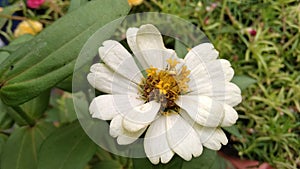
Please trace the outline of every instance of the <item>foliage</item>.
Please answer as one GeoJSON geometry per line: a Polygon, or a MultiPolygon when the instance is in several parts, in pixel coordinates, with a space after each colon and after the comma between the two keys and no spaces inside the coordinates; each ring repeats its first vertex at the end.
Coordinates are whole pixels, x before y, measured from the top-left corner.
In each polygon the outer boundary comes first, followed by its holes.
{"type": "Polygon", "coordinates": [[[300,45],[299,41],[300,33],[300,3],[296,0],[271,1],[263,0],[239,1],[234,0],[210,1],[206,0],[202,1],[189,1],[169,0],[163,1],[151,0],[151,3],[145,3],[145,10],[154,11],[159,11],[173,14],[189,20],[201,28],[215,46],[220,52],[220,57],[231,60],[232,65],[237,75],[242,75],[242,77],[251,77],[254,81],[246,78],[243,83],[249,83],[253,85],[243,90],[243,102],[237,107],[240,116],[237,127],[243,138],[232,136],[232,141],[240,156],[261,161],[262,162],[268,162],[277,168],[300,168],[300,158],[298,152],[300,148],[300,135],[299,131],[300,127],[300,103],[299,87],[300,81],[300,45]]]}

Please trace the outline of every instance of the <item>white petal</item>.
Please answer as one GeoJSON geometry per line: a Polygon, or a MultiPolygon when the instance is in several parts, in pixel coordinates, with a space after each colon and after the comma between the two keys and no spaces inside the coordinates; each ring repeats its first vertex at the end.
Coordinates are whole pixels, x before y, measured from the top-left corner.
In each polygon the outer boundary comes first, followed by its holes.
{"type": "Polygon", "coordinates": [[[97,63],[93,65],[92,65],[90,69],[91,73],[88,74],[87,78],[90,84],[95,88],[100,91],[107,93],[126,94],[130,93],[134,93],[134,94],[138,93],[138,88],[136,84],[123,77],[116,73],[112,71],[105,65],[101,63],[97,63]]]}
{"type": "Polygon", "coordinates": [[[229,82],[233,78],[234,74],[234,71],[232,67],[231,66],[230,62],[227,60],[223,59],[219,59],[221,63],[222,67],[222,71],[223,71],[225,76],[225,80],[229,82]]]}
{"type": "Polygon", "coordinates": [[[166,117],[167,119],[167,136],[168,142],[172,150],[179,155],[179,156],[188,161],[191,160],[192,156],[196,157],[201,155],[203,148],[199,138],[196,132],[195,131],[180,115],[176,114],[171,114],[166,117]]]}
{"type": "Polygon", "coordinates": [[[141,129],[140,131],[134,132],[130,132],[124,129],[122,125],[123,118],[122,115],[118,115],[114,117],[110,123],[110,131],[109,131],[111,136],[113,137],[117,137],[117,140],[118,144],[123,145],[131,144],[132,143],[138,139],[143,133],[146,129],[146,128],[141,129]]]}
{"type": "Polygon", "coordinates": [[[147,68],[151,66],[161,69],[165,69],[167,65],[167,64],[166,60],[171,57],[176,58],[178,58],[175,51],[171,49],[166,49],[164,45],[162,37],[158,29],[154,26],[150,24],[146,24],[148,25],[142,25],[138,31],[136,37],[136,42],[138,49],[138,53],[135,55],[141,56],[145,59],[142,59],[147,63],[146,67],[143,68],[147,68]]]}
{"type": "Polygon", "coordinates": [[[198,134],[200,138],[200,139],[204,146],[210,149],[214,150],[218,150],[220,149],[222,145],[226,145],[228,142],[227,138],[225,134],[222,130],[223,129],[217,128],[203,127],[199,125],[196,124],[194,127],[194,128],[198,134]]]}
{"type": "Polygon", "coordinates": [[[224,112],[224,118],[221,124],[222,127],[231,126],[236,123],[236,122],[238,118],[238,114],[235,109],[234,109],[230,106],[226,104],[223,104],[224,112]]]}
{"type": "Polygon", "coordinates": [[[163,163],[168,163],[171,159],[173,157],[174,153],[170,148],[167,140],[166,129],[166,118],[165,116],[161,116],[153,122],[148,129],[145,136],[144,142],[144,146],[145,152],[150,161],[154,164],[158,164],[160,160],[163,163]]]}
{"type": "Polygon", "coordinates": [[[137,95],[101,95],[93,99],[89,107],[89,110],[92,115],[93,118],[96,118],[104,120],[111,120],[118,114],[122,112],[125,112],[139,105],[143,104],[143,101],[139,99],[137,95]]]}
{"type": "Polygon", "coordinates": [[[136,83],[140,83],[141,81],[142,75],[134,60],[132,56],[119,42],[112,40],[108,40],[103,43],[103,46],[99,48],[99,54],[101,58],[104,62],[107,65],[113,70],[128,79],[136,83]]]}
{"type": "Polygon", "coordinates": [[[178,101],[177,99],[176,104],[186,111],[191,118],[196,122],[201,125],[209,127],[215,127],[219,126],[222,122],[224,117],[224,113],[223,106],[219,102],[215,101],[210,98],[206,96],[186,95],[182,96],[179,96],[178,101]]]}
{"type": "Polygon", "coordinates": [[[156,102],[157,101],[152,101],[136,107],[135,107],[127,113],[126,114],[123,121],[123,127],[129,131],[134,132],[146,127],[154,120],[160,108],[161,104],[156,102]]]}
{"type": "Polygon", "coordinates": [[[218,59],[200,64],[192,69],[191,69],[189,64],[185,64],[189,70],[191,70],[189,78],[192,80],[189,83],[190,92],[195,93],[207,92],[207,88],[208,89],[213,92],[215,86],[213,85],[217,84],[219,85],[215,87],[222,87],[224,88],[225,83],[229,82],[232,78],[234,73],[229,62],[227,60],[223,59],[218,59]]]}
{"type": "Polygon", "coordinates": [[[200,64],[213,60],[215,60],[218,56],[218,51],[214,49],[214,46],[210,43],[202,43],[197,46],[192,48],[187,54],[184,59],[186,64],[189,65],[190,68],[193,69],[200,64]]]}
{"type": "Polygon", "coordinates": [[[139,29],[137,28],[129,28],[126,33],[127,42],[129,46],[132,51],[143,68],[146,69],[149,67],[148,63],[147,63],[139,50],[139,49],[136,43],[136,36],[139,29]]]}

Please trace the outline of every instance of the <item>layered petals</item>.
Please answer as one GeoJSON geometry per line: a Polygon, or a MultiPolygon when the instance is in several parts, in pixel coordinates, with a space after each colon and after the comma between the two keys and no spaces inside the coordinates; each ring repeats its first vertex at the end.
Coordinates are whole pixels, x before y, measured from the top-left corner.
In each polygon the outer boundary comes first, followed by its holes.
{"type": "Polygon", "coordinates": [[[138,92],[138,88],[136,84],[116,73],[115,73],[111,70],[105,65],[101,63],[97,63],[93,65],[92,65],[90,69],[91,73],[88,74],[87,78],[89,82],[92,86],[98,90],[106,93],[123,94],[130,94],[128,93],[137,94],[138,92]]]}
{"type": "Polygon", "coordinates": [[[155,118],[160,108],[161,104],[156,102],[157,101],[152,101],[136,107],[135,107],[127,112],[125,115],[123,122],[123,127],[127,129],[128,131],[135,132],[139,130],[148,126],[155,118]]]}
{"type": "Polygon", "coordinates": [[[161,160],[162,163],[167,163],[170,161],[174,154],[173,149],[172,151],[170,147],[167,138],[167,130],[166,125],[167,127],[166,121],[167,121],[165,116],[161,116],[158,118],[151,124],[146,133],[144,141],[144,146],[145,152],[150,161],[154,164],[158,164],[161,160]]]}
{"type": "Polygon", "coordinates": [[[137,95],[101,95],[93,99],[89,107],[89,111],[92,115],[93,118],[97,118],[103,120],[111,120],[118,114],[120,114],[129,110],[136,106],[141,105],[144,103],[142,100],[138,99],[137,95]]]}
{"type": "Polygon", "coordinates": [[[167,115],[166,119],[167,135],[168,142],[171,149],[177,154],[184,159],[188,161],[193,157],[197,157],[201,155],[203,150],[203,148],[200,140],[192,126],[179,115],[174,113],[175,114],[171,114],[167,115]]]}
{"type": "Polygon", "coordinates": [[[141,80],[143,76],[142,75],[132,56],[131,55],[119,42],[111,40],[108,40],[103,43],[103,46],[99,48],[99,53],[100,57],[104,62],[106,65],[110,67],[113,71],[138,84],[141,80]]]}
{"type": "Polygon", "coordinates": [[[123,116],[122,115],[118,115],[114,117],[110,123],[110,131],[109,131],[111,136],[113,137],[117,137],[117,143],[121,145],[125,145],[130,144],[137,140],[144,132],[146,129],[146,127],[141,129],[141,130],[134,132],[126,131],[128,130],[124,129],[122,124],[123,120],[123,116]]]}

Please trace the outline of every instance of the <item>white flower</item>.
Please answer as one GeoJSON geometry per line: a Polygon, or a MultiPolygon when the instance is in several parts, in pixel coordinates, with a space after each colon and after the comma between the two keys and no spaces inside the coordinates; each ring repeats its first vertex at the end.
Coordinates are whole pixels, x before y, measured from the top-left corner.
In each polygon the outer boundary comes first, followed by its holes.
{"type": "Polygon", "coordinates": [[[128,28],[126,35],[128,44],[136,59],[118,42],[111,40],[105,41],[99,49],[99,53],[103,63],[95,63],[91,68],[87,78],[90,84],[95,88],[109,94],[97,96],[91,103],[89,110],[93,118],[98,118],[104,120],[110,120],[110,135],[117,138],[118,144],[125,145],[135,142],[146,130],[144,141],[145,153],[152,163],[156,164],[160,162],[165,163],[169,162],[175,153],[184,159],[189,161],[193,157],[200,156],[204,146],[210,149],[219,150],[222,144],[226,145],[228,141],[221,127],[234,125],[239,115],[232,107],[241,102],[241,91],[236,85],[230,82],[234,73],[229,62],[223,59],[217,59],[218,53],[210,43],[203,43],[191,49],[183,60],[178,58],[174,50],[165,48],[161,34],[153,25],[147,24],[137,28],[128,28]],[[146,71],[143,76],[142,70],[146,71]]]}

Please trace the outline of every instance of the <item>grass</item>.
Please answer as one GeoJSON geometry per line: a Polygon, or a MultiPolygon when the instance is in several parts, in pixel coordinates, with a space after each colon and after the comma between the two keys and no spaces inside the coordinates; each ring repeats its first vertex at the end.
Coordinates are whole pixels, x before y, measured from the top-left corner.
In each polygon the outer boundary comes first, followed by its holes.
{"type": "Polygon", "coordinates": [[[235,108],[239,111],[239,118],[237,125],[243,137],[239,139],[232,136],[231,140],[238,151],[240,156],[269,163],[276,168],[300,168],[300,162],[299,152],[300,148],[300,70],[300,4],[298,0],[282,0],[278,1],[264,0],[241,1],[235,0],[211,1],[197,1],[165,0],[163,1],[155,0],[145,1],[143,5],[134,8],[132,12],[160,11],[166,13],[177,15],[197,25],[208,37],[215,46],[220,52],[220,58],[225,58],[231,61],[233,67],[237,75],[246,75],[254,78],[257,82],[246,89],[242,92],[243,98],[243,102],[235,108]],[[251,34],[248,30],[256,31],[251,34]]]}

